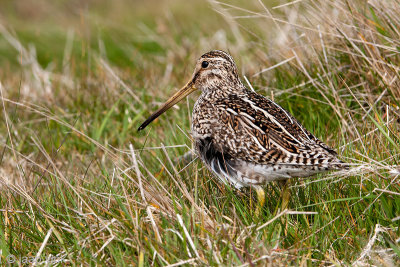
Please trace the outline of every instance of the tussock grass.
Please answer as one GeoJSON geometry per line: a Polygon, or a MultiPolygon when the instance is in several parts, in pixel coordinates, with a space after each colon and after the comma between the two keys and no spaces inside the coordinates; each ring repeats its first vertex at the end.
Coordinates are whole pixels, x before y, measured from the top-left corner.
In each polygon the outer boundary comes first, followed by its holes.
{"type": "Polygon", "coordinates": [[[105,1],[73,5],[63,1],[55,3],[40,1],[37,10],[29,0],[15,6],[6,1],[0,19],[0,96],[1,100],[0,149],[0,244],[1,262],[6,263],[13,254],[21,265],[34,258],[42,265],[174,265],[235,265],[240,266],[271,265],[322,265],[391,266],[399,264],[400,219],[399,156],[400,150],[399,125],[400,121],[399,52],[400,4],[395,1],[300,1],[267,3],[262,1],[206,2],[185,3],[179,0],[139,6],[124,0],[119,0],[111,5],[105,1]],[[181,157],[192,150],[190,135],[191,98],[155,121],[145,133],[136,133],[139,123],[190,76],[195,58],[211,49],[227,49],[236,59],[243,77],[258,92],[272,98],[295,115],[306,127],[337,150],[343,159],[351,164],[351,170],[321,175],[308,179],[296,179],[291,182],[291,198],[287,210],[281,211],[280,187],[272,182],[265,187],[267,202],[260,216],[254,214],[254,192],[236,192],[220,184],[196,158],[181,157]]]}

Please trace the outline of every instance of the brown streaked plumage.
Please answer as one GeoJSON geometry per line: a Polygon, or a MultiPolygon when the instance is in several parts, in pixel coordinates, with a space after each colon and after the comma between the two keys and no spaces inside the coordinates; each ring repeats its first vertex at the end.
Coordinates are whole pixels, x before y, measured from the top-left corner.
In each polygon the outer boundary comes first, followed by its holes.
{"type": "Polygon", "coordinates": [[[226,52],[215,50],[202,55],[198,60],[191,80],[179,91],[174,95],[141,125],[138,130],[142,130],[156,118],[183,98],[197,89],[203,91],[194,106],[193,112],[192,131],[196,151],[204,163],[222,181],[238,188],[245,186],[259,186],[274,180],[283,180],[293,177],[306,177],[323,171],[346,168],[345,164],[338,159],[335,151],[319,140],[300,124],[291,114],[269,99],[247,89],[240,80],[237,72],[237,68],[231,56],[226,52]]]}

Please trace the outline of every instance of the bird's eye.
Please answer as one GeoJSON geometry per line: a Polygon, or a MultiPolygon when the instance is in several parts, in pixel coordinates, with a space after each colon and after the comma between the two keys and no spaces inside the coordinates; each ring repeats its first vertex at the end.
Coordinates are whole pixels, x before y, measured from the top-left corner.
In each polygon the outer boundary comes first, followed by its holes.
{"type": "Polygon", "coordinates": [[[203,61],[202,64],[202,68],[207,68],[209,64],[209,62],[207,61],[203,61]]]}

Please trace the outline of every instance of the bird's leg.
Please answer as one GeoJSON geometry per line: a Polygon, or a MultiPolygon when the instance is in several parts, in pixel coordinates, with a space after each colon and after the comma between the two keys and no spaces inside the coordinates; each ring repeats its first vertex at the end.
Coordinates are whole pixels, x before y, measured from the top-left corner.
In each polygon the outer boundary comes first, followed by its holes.
{"type": "Polygon", "coordinates": [[[257,194],[257,204],[256,211],[255,211],[257,218],[261,213],[262,209],[265,203],[265,193],[264,189],[260,186],[254,186],[254,188],[257,194]]]}
{"type": "Polygon", "coordinates": [[[183,162],[181,163],[186,164],[187,164],[194,160],[196,156],[196,155],[193,150],[190,150],[183,155],[179,157],[174,161],[177,163],[183,162]]]}
{"type": "Polygon", "coordinates": [[[279,181],[279,184],[281,188],[281,200],[282,198],[281,207],[281,211],[285,210],[287,207],[289,203],[291,192],[289,187],[290,185],[290,181],[288,178],[287,180],[283,180],[279,181]]]}

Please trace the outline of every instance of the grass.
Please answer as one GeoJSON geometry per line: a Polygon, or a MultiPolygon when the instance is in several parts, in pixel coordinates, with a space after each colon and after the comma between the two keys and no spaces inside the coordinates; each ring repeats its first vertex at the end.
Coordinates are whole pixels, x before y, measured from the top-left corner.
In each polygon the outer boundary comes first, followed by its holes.
{"type": "Polygon", "coordinates": [[[141,4],[118,0],[111,5],[107,1],[72,3],[68,1],[48,2],[6,1],[0,13],[0,91],[1,95],[0,154],[0,240],[1,262],[9,265],[14,258],[19,265],[25,265],[36,256],[40,265],[163,265],[236,265],[240,266],[271,265],[399,265],[400,215],[399,161],[400,145],[399,18],[400,3],[393,1],[348,2],[343,0],[325,2],[303,1],[289,3],[274,1],[265,6],[262,1],[206,2],[187,3],[179,0],[141,4]],[[155,121],[146,131],[138,133],[136,129],[149,114],[190,77],[195,59],[210,49],[229,50],[237,62],[241,75],[247,78],[256,91],[273,99],[296,116],[308,129],[338,151],[342,159],[353,164],[350,171],[325,174],[307,179],[294,179],[291,183],[291,198],[287,210],[281,211],[280,187],[272,182],[265,187],[267,201],[260,216],[255,216],[254,192],[236,192],[220,184],[199,160],[186,162],[180,158],[192,148],[190,136],[190,113],[196,96],[190,97],[155,121]]]}

